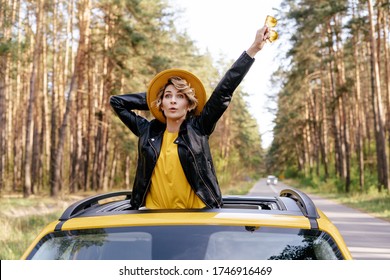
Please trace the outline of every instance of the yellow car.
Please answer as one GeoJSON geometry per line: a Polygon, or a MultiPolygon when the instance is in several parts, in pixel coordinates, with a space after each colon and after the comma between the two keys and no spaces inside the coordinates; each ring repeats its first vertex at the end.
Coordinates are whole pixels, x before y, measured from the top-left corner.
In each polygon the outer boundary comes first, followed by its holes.
{"type": "Polygon", "coordinates": [[[317,209],[311,199],[304,193],[294,189],[285,189],[275,197],[225,196],[223,209],[155,210],[129,210],[131,192],[123,191],[94,196],[77,202],[66,209],[58,221],[53,222],[44,229],[25,252],[21,259],[66,260],[171,260],[177,259],[186,260],[279,260],[352,259],[351,255],[339,231],[323,213],[317,209]]]}

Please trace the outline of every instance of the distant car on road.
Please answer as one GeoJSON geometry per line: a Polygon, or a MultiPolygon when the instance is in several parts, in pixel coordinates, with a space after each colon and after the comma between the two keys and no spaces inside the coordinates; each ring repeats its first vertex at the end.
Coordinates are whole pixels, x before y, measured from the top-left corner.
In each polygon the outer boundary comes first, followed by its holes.
{"type": "Polygon", "coordinates": [[[276,176],[270,175],[267,177],[267,185],[277,185],[278,181],[278,178],[276,176]]]}
{"type": "Polygon", "coordinates": [[[221,260],[225,259],[236,260],[277,260],[352,259],[351,254],[338,230],[321,210],[317,209],[313,202],[305,193],[292,189],[283,189],[278,196],[259,197],[241,196],[223,196],[223,207],[218,209],[148,210],[131,210],[130,205],[131,192],[125,191],[101,194],[79,201],[68,207],[59,219],[49,224],[37,237],[23,255],[21,259],[44,260],[157,260],[192,259],[221,260]]]}

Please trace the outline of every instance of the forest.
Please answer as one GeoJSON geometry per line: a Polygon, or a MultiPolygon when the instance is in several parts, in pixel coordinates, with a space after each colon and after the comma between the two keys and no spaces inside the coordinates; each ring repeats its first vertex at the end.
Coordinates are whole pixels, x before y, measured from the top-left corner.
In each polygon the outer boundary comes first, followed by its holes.
{"type": "MultiPolygon", "coordinates": [[[[219,69],[226,70],[233,61],[216,64],[208,53],[201,53],[187,34],[178,31],[174,23],[177,12],[167,1],[153,0],[38,0],[34,1],[16,0],[1,0],[0,28],[1,32],[0,43],[0,190],[1,194],[18,193],[26,197],[36,194],[42,194],[57,197],[60,193],[93,192],[132,188],[137,158],[137,139],[116,117],[109,104],[109,96],[116,94],[146,91],[149,82],[157,73],[168,68],[190,69],[199,76],[210,94],[221,78],[219,69]]],[[[257,122],[248,111],[244,92],[239,88],[231,105],[220,121],[210,140],[211,149],[221,185],[226,186],[262,173],[263,153],[257,122]]],[[[149,112],[139,112],[147,118],[151,117],[149,112]]]]}
{"type": "Polygon", "coordinates": [[[389,192],[390,104],[389,20],[389,11],[390,5],[388,0],[366,0],[342,1],[338,0],[314,1],[283,1],[284,30],[295,30],[287,35],[292,47],[288,50],[289,66],[280,68],[275,75],[273,83],[280,85],[280,90],[277,97],[278,108],[275,119],[274,138],[272,145],[267,155],[267,164],[290,176],[300,174],[305,177],[317,176],[323,181],[336,177],[338,191],[346,192],[364,192],[371,188],[375,188],[379,191],[389,192]]]}
{"type": "MultiPolygon", "coordinates": [[[[131,189],[137,160],[137,139],[118,119],[109,106],[109,96],[116,94],[145,91],[150,80],[160,71],[174,67],[189,69],[200,77],[209,95],[232,61],[215,62],[209,53],[200,51],[188,34],[178,31],[175,20],[180,14],[165,0],[0,0],[0,194],[19,193],[26,197],[36,194],[45,194],[55,197],[62,193],[131,189]]],[[[243,89],[238,87],[231,105],[218,124],[209,140],[221,188],[253,178],[259,178],[271,171],[282,178],[316,176],[324,181],[336,178],[339,190],[347,193],[353,191],[363,192],[370,188],[389,192],[390,124],[389,0],[283,0],[277,14],[279,35],[288,38],[289,50],[280,54],[286,62],[272,75],[272,83],[278,90],[272,98],[278,103],[275,115],[274,139],[268,150],[262,147],[258,123],[249,112],[243,89]]]]}

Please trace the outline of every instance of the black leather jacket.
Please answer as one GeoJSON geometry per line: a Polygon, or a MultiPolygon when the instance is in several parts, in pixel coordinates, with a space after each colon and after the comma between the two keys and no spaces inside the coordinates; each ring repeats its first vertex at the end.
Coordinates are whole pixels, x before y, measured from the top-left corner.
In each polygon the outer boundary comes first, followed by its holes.
{"type": "MultiPolygon", "coordinates": [[[[194,191],[208,208],[220,208],[222,204],[222,198],[212,159],[208,141],[210,135],[213,131],[217,122],[229,105],[234,91],[243,79],[255,60],[244,52],[228,71],[219,83],[206,103],[200,115],[186,119],[180,127],[179,135],[175,142],[178,146],[178,152],[180,161],[187,179],[194,191]]],[[[136,114],[132,110],[148,110],[146,99],[146,93],[116,95],[110,97],[110,104],[124,124],[139,138],[138,149],[138,164],[132,194],[131,205],[134,210],[144,205],[146,196],[151,183],[151,177],[160,153],[163,135],[166,125],[155,119],[150,121],[136,114]]]]}

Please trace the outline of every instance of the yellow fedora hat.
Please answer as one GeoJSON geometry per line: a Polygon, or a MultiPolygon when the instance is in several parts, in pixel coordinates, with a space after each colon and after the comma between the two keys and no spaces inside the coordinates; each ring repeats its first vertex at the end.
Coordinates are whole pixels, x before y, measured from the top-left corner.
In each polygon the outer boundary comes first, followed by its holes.
{"type": "Polygon", "coordinates": [[[165,118],[162,112],[157,107],[153,105],[153,101],[155,101],[160,90],[165,86],[169,79],[173,76],[177,76],[181,78],[186,80],[195,91],[195,96],[198,101],[198,105],[195,109],[195,114],[198,115],[200,114],[205,104],[206,100],[206,91],[203,84],[197,76],[190,72],[185,70],[175,68],[165,70],[159,73],[153,78],[148,87],[147,94],[147,102],[149,109],[155,118],[164,123],[166,122],[165,118]]]}

